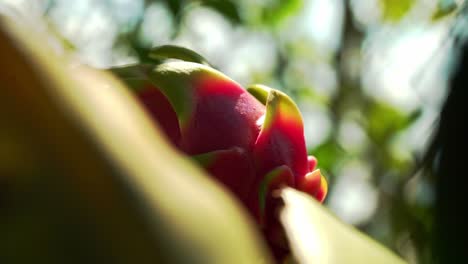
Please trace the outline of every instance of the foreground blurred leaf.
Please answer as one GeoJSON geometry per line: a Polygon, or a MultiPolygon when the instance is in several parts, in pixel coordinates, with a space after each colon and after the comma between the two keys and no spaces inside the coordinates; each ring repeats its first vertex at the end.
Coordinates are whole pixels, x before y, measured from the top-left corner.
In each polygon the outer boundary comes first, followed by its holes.
{"type": "Polygon", "coordinates": [[[269,262],[269,257],[250,220],[233,198],[199,169],[169,146],[159,130],[149,119],[127,89],[111,75],[73,62],[68,57],[58,57],[44,44],[47,37],[17,27],[13,22],[2,19],[0,24],[0,82],[3,86],[0,97],[0,231],[0,263],[260,263],[269,262]]]}
{"type": "Polygon", "coordinates": [[[384,264],[389,264],[404,263],[404,261],[390,251],[358,231],[352,227],[342,223],[332,215],[314,199],[306,194],[295,190],[291,188],[284,188],[281,193],[281,197],[285,204],[280,213],[280,218],[283,225],[289,238],[293,253],[300,263],[340,264],[344,263],[349,264],[375,263],[384,264]]]}
{"type": "Polygon", "coordinates": [[[380,3],[382,7],[384,20],[391,22],[397,22],[404,17],[411,8],[413,5],[415,1],[413,0],[380,0],[380,3]]]}

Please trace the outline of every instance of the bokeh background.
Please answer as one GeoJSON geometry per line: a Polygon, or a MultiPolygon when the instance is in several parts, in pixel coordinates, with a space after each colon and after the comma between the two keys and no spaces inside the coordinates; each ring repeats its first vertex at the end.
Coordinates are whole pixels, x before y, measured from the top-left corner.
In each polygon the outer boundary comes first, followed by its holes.
{"type": "Polygon", "coordinates": [[[297,102],[303,114],[308,152],[318,158],[319,166],[328,179],[330,192],[325,205],[342,220],[355,226],[402,256],[410,263],[426,263],[430,258],[430,246],[435,194],[433,177],[418,168],[432,134],[449,85],[450,74],[457,61],[457,49],[453,42],[467,33],[464,1],[437,0],[250,0],[228,1],[205,0],[196,1],[180,0],[151,1],[147,0],[41,0],[0,0],[0,11],[19,18],[19,23],[36,23],[38,29],[49,30],[84,63],[100,68],[104,68],[149,60],[146,55],[151,47],[164,44],[176,44],[195,50],[204,56],[217,68],[244,86],[255,83],[261,83],[286,92],[297,102]]]}

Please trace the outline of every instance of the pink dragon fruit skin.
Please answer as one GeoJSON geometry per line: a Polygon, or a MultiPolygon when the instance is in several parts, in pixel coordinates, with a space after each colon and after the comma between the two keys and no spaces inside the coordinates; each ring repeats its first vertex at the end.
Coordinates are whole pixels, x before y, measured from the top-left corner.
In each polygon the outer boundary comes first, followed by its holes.
{"type": "Polygon", "coordinates": [[[172,144],[178,146],[181,137],[179,123],[177,119],[177,116],[172,107],[170,103],[165,96],[159,89],[155,89],[153,85],[147,85],[146,87],[140,90],[137,94],[138,98],[143,104],[152,117],[155,119],[162,129],[164,133],[168,136],[172,144]]]}
{"type": "Polygon", "coordinates": [[[280,202],[273,195],[273,191],[286,185],[306,192],[322,203],[327,193],[327,184],[320,171],[316,169],[317,161],[314,156],[307,156],[302,118],[298,108],[292,100],[282,92],[260,85],[251,86],[247,90],[223,74],[210,67],[196,63],[180,61],[162,63],[147,74],[146,85],[135,90],[138,97],[150,114],[160,126],[175,147],[189,155],[232,192],[235,194],[257,220],[275,254],[279,252],[287,252],[286,239],[275,214],[280,202]]]}
{"type": "Polygon", "coordinates": [[[197,160],[203,167],[232,191],[249,209],[259,222],[263,222],[264,210],[268,209],[272,190],[283,185],[297,188],[310,194],[322,202],[326,194],[326,182],[318,170],[315,170],[316,160],[312,155],[308,157],[304,137],[302,118],[298,108],[290,98],[282,92],[260,85],[252,86],[247,90],[228,77],[210,67],[196,63],[180,61],[162,63],[149,73],[149,81],[153,84],[137,90],[137,95],[176,147],[197,160]],[[166,95],[167,101],[160,97],[166,95]]]}
{"type": "Polygon", "coordinates": [[[183,128],[181,147],[187,154],[192,155],[204,153],[217,150],[228,149],[234,147],[238,147],[248,150],[252,149],[260,129],[256,123],[259,118],[264,115],[265,107],[236,83],[231,80],[217,77],[207,78],[208,76],[197,80],[194,86],[194,100],[192,112],[188,121],[183,128]]]}

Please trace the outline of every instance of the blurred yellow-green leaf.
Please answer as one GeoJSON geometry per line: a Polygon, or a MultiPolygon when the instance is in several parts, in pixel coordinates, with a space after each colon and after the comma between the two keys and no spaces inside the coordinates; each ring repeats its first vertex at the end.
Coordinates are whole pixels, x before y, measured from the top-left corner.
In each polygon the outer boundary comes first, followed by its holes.
{"type": "Polygon", "coordinates": [[[303,5],[304,4],[302,0],[288,0],[290,1],[275,0],[263,9],[262,18],[264,23],[277,26],[283,22],[287,18],[291,16],[300,10],[303,5]]]}
{"type": "Polygon", "coordinates": [[[390,136],[412,124],[421,114],[421,111],[418,109],[410,113],[406,113],[395,107],[386,103],[382,102],[375,101],[370,104],[368,111],[368,117],[366,121],[367,125],[367,130],[369,135],[371,139],[380,144],[384,143],[388,140],[390,136]]]}
{"type": "Polygon", "coordinates": [[[404,17],[414,4],[415,0],[380,0],[381,8],[382,6],[383,16],[384,20],[391,22],[397,22],[404,17]]]}
{"type": "Polygon", "coordinates": [[[354,264],[368,263],[395,264],[405,263],[403,260],[381,245],[372,240],[352,227],[341,222],[337,219],[315,200],[307,195],[291,188],[284,188],[281,193],[281,197],[285,204],[280,213],[280,218],[288,236],[293,253],[297,260],[302,263],[341,264],[341,263],[354,264]]]}

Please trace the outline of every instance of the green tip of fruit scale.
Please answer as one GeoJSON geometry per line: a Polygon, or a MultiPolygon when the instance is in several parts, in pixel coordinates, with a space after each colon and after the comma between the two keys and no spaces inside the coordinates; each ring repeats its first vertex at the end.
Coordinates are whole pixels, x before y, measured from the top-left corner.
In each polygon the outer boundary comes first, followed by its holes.
{"type": "Polygon", "coordinates": [[[267,99],[269,94],[272,89],[264,85],[258,84],[253,84],[255,85],[250,85],[247,89],[247,91],[259,101],[263,104],[266,105],[267,99]]]}

